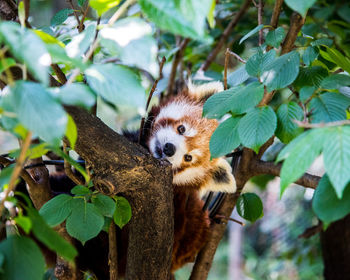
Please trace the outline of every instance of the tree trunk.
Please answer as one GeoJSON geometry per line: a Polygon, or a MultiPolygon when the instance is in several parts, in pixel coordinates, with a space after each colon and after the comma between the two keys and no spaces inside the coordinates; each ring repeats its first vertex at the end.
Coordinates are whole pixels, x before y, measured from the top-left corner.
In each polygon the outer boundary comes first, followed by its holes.
{"type": "Polygon", "coordinates": [[[321,233],[321,244],[323,253],[324,271],[324,276],[326,280],[340,280],[349,279],[350,275],[350,214],[343,219],[331,224],[327,230],[321,233]]]}

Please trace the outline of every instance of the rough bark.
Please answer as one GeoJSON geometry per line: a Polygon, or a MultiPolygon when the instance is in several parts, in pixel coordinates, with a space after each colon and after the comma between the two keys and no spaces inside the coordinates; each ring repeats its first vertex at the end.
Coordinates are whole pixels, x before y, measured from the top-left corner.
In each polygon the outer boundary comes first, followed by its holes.
{"type": "Polygon", "coordinates": [[[324,276],[326,280],[341,280],[348,279],[350,274],[350,267],[349,263],[350,257],[350,214],[343,219],[331,224],[327,230],[321,233],[321,243],[323,256],[324,268],[324,276]]]}
{"type": "Polygon", "coordinates": [[[106,194],[117,194],[126,197],[132,206],[132,218],[129,225],[129,242],[127,256],[126,279],[170,279],[171,254],[173,241],[173,198],[171,169],[169,164],[154,159],[142,146],[131,143],[116,133],[96,117],[81,109],[74,107],[66,107],[67,112],[73,117],[78,129],[78,138],[74,149],[82,156],[95,173],[93,180],[97,189],[106,194]]]}

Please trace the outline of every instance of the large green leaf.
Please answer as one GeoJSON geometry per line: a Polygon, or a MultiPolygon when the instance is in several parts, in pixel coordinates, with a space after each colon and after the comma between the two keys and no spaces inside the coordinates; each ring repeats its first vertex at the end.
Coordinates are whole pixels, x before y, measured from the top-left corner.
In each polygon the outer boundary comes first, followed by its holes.
{"type": "Polygon", "coordinates": [[[324,129],[313,129],[303,133],[293,140],[282,150],[278,156],[277,161],[284,160],[280,175],[281,179],[281,195],[290,184],[294,182],[301,177],[312,163],[317,156],[321,153],[325,139],[326,134],[324,129]]]}
{"type": "Polygon", "coordinates": [[[245,193],[240,196],[239,197],[237,201],[237,211],[240,216],[249,221],[254,222],[263,216],[263,205],[261,200],[260,197],[253,193],[245,193]]]}
{"type": "Polygon", "coordinates": [[[268,91],[270,91],[286,87],[294,81],[298,75],[299,71],[299,53],[295,51],[290,52],[279,57],[272,62],[263,69],[264,70],[261,76],[262,81],[267,87],[268,91]]]}
{"type": "Polygon", "coordinates": [[[239,137],[243,145],[254,150],[257,153],[262,145],[274,134],[277,124],[277,119],[275,114],[272,108],[268,106],[265,106],[252,109],[241,119],[238,125],[238,131],[239,137]]]}
{"type": "Polygon", "coordinates": [[[51,26],[55,26],[61,24],[67,19],[70,14],[73,14],[74,11],[75,10],[66,8],[59,11],[53,16],[50,22],[51,26]]]}
{"type": "Polygon", "coordinates": [[[116,208],[116,204],[113,199],[105,195],[101,194],[97,194],[97,196],[95,197],[93,197],[92,202],[101,214],[108,217],[112,217],[114,213],[116,208]]]}
{"type": "Polygon", "coordinates": [[[279,108],[277,112],[277,123],[276,136],[284,143],[288,143],[294,138],[303,132],[303,128],[298,127],[292,120],[297,120],[301,121],[304,115],[303,111],[297,103],[293,102],[289,102],[288,104],[282,104],[279,108]]]}
{"type": "Polygon", "coordinates": [[[341,74],[335,74],[325,78],[321,83],[320,86],[325,89],[338,89],[341,87],[350,85],[350,77],[349,75],[341,74]]]}
{"type": "Polygon", "coordinates": [[[350,73],[350,60],[337,50],[336,49],[327,47],[327,52],[331,61],[335,63],[338,66],[347,72],[350,73]]]}
{"type": "Polygon", "coordinates": [[[170,0],[166,1],[160,0],[140,0],[139,3],[142,10],[150,20],[156,24],[159,28],[170,31],[170,32],[195,39],[203,38],[205,34],[205,21],[211,7],[212,1],[210,0],[170,0]]]}
{"type": "Polygon", "coordinates": [[[72,83],[74,84],[65,85],[57,89],[57,96],[62,103],[69,105],[74,105],[81,106],[86,108],[90,108],[94,105],[96,101],[96,97],[89,87],[84,84],[76,83],[72,83]]]}
{"type": "Polygon", "coordinates": [[[102,46],[109,50],[111,55],[116,55],[125,65],[133,65],[150,72],[154,76],[158,76],[158,64],[156,59],[157,55],[157,42],[152,36],[152,27],[147,23],[145,21],[138,18],[128,18],[117,21],[113,26],[102,29],[99,34],[102,46]]]}
{"type": "Polygon", "coordinates": [[[214,132],[211,137],[209,146],[210,148],[211,157],[216,158],[227,154],[231,152],[240,145],[240,141],[237,129],[240,118],[238,117],[234,118],[230,117],[219,125],[214,132]]]}
{"type": "Polygon", "coordinates": [[[103,65],[94,65],[88,68],[85,72],[88,83],[95,92],[116,106],[126,105],[145,108],[145,92],[137,76],[132,71],[125,67],[119,65],[109,64],[105,64],[103,65]]]}
{"type": "Polygon", "coordinates": [[[33,132],[47,142],[57,145],[66,132],[67,116],[64,110],[60,104],[46,91],[44,87],[37,83],[22,81],[18,81],[12,89],[11,87],[11,96],[15,111],[19,120],[25,127],[33,132]]]}
{"type": "Polygon", "coordinates": [[[62,223],[70,214],[72,210],[71,205],[73,198],[70,196],[66,194],[61,194],[57,196],[56,196],[44,204],[41,208],[39,212],[40,214],[45,220],[47,224],[53,227],[58,225],[62,223]]]}
{"type": "Polygon", "coordinates": [[[349,183],[350,179],[350,174],[349,170],[350,162],[350,126],[340,126],[338,127],[333,127],[328,129],[328,136],[324,143],[323,152],[325,169],[334,188],[338,197],[341,198],[343,194],[345,187],[349,183]]]}
{"type": "Polygon", "coordinates": [[[131,207],[129,203],[124,197],[117,196],[115,197],[116,203],[116,209],[113,217],[115,224],[122,228],[130,221],[132,215],[132,211],[131,207]]]}
{"type": "Polygon", "coordinates": [[[321,82],[324,78],[328,76],[328,71],[324,68],[320,66],[315,66],[311,67],[301,67],[299,70],[299,74],[297,78],[294,83],[295,86],[298,87],[312,86],[319,87],[321,82]]]}
{"type": "Polygon", "coordinates": [[[67,55],[71,58],[78,58],[85,54],[88,49],[91,45],[94,39],[96,26],[92,24],[91,24],[81,33],[80,33],[73,37],[71,41],[67,44],[66,49],[67,55]]]}
{"type": "Polygon", "coordinates": [[[32,223],[32,231],[37,239],[47,246],[50,249],[56,252],[65,259],[69,261],[73,261],[78,254],[75,248],[68,242],[64,239],[55,231],[46,224],[44,220],[39,214],[36,209],[30,207],[27,211],[32,223]]]}
{"type": "Polygon", "coordinates": [[[312,7],[316,0],[306,0],[308,1],[302,0],[285,0],[286,4],[293,10],[297,12],[303,16],[304,17],[305,17],[307,12],[310,7],[312,7]]]}
{"type": "Polygon", "coordinates": [[[267,35],[266,36],[266,44],[267,44],[273,47],[278,48],[284,38],[285,34],[283,27],[278,27],[277,29],[269,31],[267,35]]]}
{"type": "Polygon", "coordinates": [[[328,224],[335,221],[341,219],[350,213],[350,184],[346,187],[341,199],[338,198],[334,188],[329,180],[327,174],[322,177],[315,191],[312,202],[312,206],[313,210],[320,219],[324,222],[328,224]]]}
{"type": "MultiPolygon", "coordinates": [[[[90,4],[92,8],[96,10],[98,15],[100,16],[107,11],[112,8],[118,5],[120,1],[121,0],[89,0],[89,4],[90,4]]],[[[80,6],[82,6],[81,4],[80,6]]]]}
{"type": "Polygon", "coordinates": [[[74,199],[72,205],[72,211],[66,221],[66,225],[67,231],[71,236],[77,239],[83,243],[83,244],[87,241],[98,235],[102,228],[104,223],[104,219],[102,215],[94,205],[90,203],[86,203],[83,199],[74,199]]]}
{"type": "Polygon", "coordinates": [[[263,51],[259,48],[257,53],[250,57],[245,66],[245,68],[248,74],[252,76],[260,77],[265,68],[275,59],[276,55],[276,51],[274,50],[270,50],[269,52],[263,53],[263,51]]]}
{"type": "Polygon", "coordinates": [[[44,274],[45,270],[45,261],[43,256],[38,246],[36,243],[27,237],[11,235],[0,243],[0,252],[5,258],[0,275],[1,279],[12,280],[20,280],[24,279],[29,280],[34,280],[43,279],[44,274]]]}
{"type": "Polygon", "coordinates": [[[319,51],[317,47],[310,46],[306,48],[305,52],[304,52],[302,57],[304,62],[307,66],[311,65],[312,62],[318,57],[319,53],[319,51]]]}
{"type": "Polygon", "coordinates": [[[210,97],[204,105],[203,110],[203,115],[209,118],[221,118],[226,112],[230,111],[234,114],[238,115],[248,111],[259,103],[263,96],[264,90],[263,85],[257,82],[253,82],[243,87],[236,88],[232,88],[228,90],[214,95],[210,97]]]}
{"type": "Polygon", "coordinates": [[[243,36],[239,42],[239,44],[240,44],[250,37],[259,32],[264,26],[265,25],[261,24],[257,26],[246,34],[246,35],[243,36]]]}
{"type": "Polygon", "coordinates": [[[10,49],[12,55],[22,63],[24,63],[33,76],[41,82],[47,85],[49,80],[48,73],[48,67],[51,63],[51,59],[49,54],[44,44],[38,36],[33,32],[25,28],[22,28],[18,23],[5,21],[0,23],[0,40],[6,44],[10,49]]]}
{"type": "Polygon", "coordinates": [[[310,110],[312,110],[312,123],[326,122],[330,122],[335,121],[346,119],[346,110],[350,104],[350,98],[347,97],[341,94],[336,93],[332,92],[328,92],[313,98],[310,103],[310,110]]]}
{"type": "Polygon", "coordinates": [[[7,186],[10,180],[12,173],[14,169],[14,166],[12,165],[9,166],[5,168],[2,168],[0,174],[0,191],[4,190],[2,189],[7,186]]]}
{"type": "Polygon", "coordinates": [[[232,87],[237,86],[244,82],[250,77],[248,73],[246,71],[245,66],[242,66],[236,70],[228,75],[227,80],[228,84],[232,87]]]}

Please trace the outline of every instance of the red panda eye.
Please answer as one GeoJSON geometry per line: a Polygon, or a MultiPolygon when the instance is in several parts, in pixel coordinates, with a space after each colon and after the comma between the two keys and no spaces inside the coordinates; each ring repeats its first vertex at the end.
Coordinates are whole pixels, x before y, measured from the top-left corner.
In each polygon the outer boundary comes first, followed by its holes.
{"type": "Polygon", "coordinates": [[[192,156],[188,154],[186,154],[184,155],[184,159],[187,163],[188,162],[192,161],[192,156]]]}
{"type": "Polygon", "coordinates": [[[184,126],[185,125],[179,125],[177,128],[178,131],[180,135],[184,134],[185,130],[186,130],[184,126]]]}

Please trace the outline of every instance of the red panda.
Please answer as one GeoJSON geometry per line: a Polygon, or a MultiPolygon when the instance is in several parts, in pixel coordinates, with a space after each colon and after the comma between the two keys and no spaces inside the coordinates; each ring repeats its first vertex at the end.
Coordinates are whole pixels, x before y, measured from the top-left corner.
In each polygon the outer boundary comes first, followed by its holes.
{"type": "Polygon", "coordinates": [[[189,82],[188,87],[172,98],[156,107],[153,107],[150,113],[151,118],[150,131],[146,141],[149,149],[153,156],[160,159],[166,159],[172,164],[173,176],[175,219],[174,240],[171,271],[174,271],[188,262],[194,261],[194,258],[207,241],[210,223],[208,212],[202,210],[204,202],[200,199],[202,195],[210,191],[235,193],[236,185],[230,165],[222,158],[211,159],[209,148],[210,137],[219,124],[217,120],[202,118],[203,105],[206,99],[216,92],[223,91],[222,82],[213,82],[197,86],[189,82]]]}

